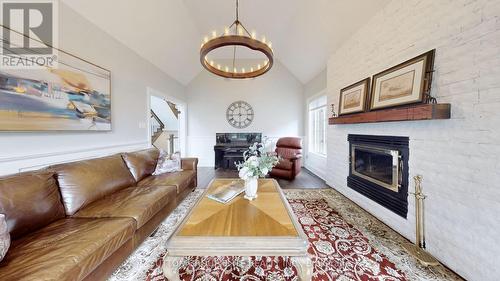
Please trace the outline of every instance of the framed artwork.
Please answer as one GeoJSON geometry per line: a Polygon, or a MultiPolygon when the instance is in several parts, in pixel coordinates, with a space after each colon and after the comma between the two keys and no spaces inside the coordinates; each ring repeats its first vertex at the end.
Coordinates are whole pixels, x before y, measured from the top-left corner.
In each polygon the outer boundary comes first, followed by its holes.
{"type": "Polygon", "coordinates": [[[370,110],[391,107],[395,106],[422,102],[424,98],[424,94],[429,86],[427,76],[432,71],[433,67],[435,49],[377,74],[372,77],[372,86],[370,102],[370,110]]]}
{"type": "MultiPolygon", "coordinates": [[[[0,69],[0,131],[111,131],[111,75],[110,71],[58,49],[58,68],[28,69],[0,69]]],[[[2,41],[7,39],[1,37],[2,41]]]]}
{"type": "Polygon", "coordinates": [[[339,115],[361,112],[365,111],[366,107],[366,100],[368,96],[368,92],[370,88],[370,77],[344,88],[340,91],[339,110],[339,115]]]}

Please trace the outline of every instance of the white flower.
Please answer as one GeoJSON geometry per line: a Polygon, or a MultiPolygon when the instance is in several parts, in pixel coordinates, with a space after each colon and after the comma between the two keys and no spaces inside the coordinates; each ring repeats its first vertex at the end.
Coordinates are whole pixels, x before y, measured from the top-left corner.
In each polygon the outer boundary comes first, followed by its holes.
{"type": "Polygon", "coordinates": [[[239,172],[239,177],[245,180],[248,178],[249,168],[244,166],[244,167],[241,168],[239,172]]]}
{"type": "Polygon", "coordinates": [[[278,157],[265,152],[265,143],[255,143],[243,154],[245,162],[241,162],[236,165],[239,171],[239,177],[244,180],[248,180],[250,178],[265,177],[275,165],[277,165],[279,161],[278,157]]]}

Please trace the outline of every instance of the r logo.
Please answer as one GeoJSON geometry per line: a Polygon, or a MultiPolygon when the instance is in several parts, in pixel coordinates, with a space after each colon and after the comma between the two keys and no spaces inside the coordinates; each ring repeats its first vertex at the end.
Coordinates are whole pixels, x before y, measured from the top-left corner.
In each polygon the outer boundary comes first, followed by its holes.
{"type": "Polygon", "coordinates": [[[18,1],[14,2],[8,1],[2,1],[2,25],[9,28],[3,28],[3,37],[2,46],[4,55],[49,55],[53,54],[53,48],[49,47],[54,45],[54,10],[52,1],[18,1]]]}

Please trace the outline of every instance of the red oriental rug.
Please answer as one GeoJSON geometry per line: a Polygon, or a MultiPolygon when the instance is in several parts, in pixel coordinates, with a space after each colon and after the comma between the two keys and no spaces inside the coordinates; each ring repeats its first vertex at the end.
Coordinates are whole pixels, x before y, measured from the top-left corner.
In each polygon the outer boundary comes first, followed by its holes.
{"type": "MultiPolygon", "coordinates": [[[[401,245],[408,242],[401,236],[333,189],[323,189],[321,190],[283,190],[309,240],[309,253],[314,265],[313,280],[334,280],[338,281],[365,280],[391,281],[396,280],[423,280],[427,281],[462,280],[443,266],[433,267],[423,267],[411,256],[404,251],[401,245]]],[[[289,258],[285,257],[186,257],[180,270],[181,280],[225,280],[297,280],[296,270],[289,258]]],[[[166,280],[162,271],[162,259],[167,251],[166,244],[167,239],[202,194],[202,190],[196,190],[185,199],[165,220],[154,235],[146,239],[140,247],[114,272],[109,281],[135,280],[162,281],[166,280]]]]}
{"type": "MultiPolygon", "coordinates": [[[[308,251],[314,264],[313,279],[318,280],[407,280],[402,272],[397,269],[395,265],[370,245],[367,238],[359,231],[347,222],[336,212],[332,209],[324,199],[315,200],[297,199],[289,199],[290,204],[310,242],[308,251]]],[[[182,280],[295,280],[297,275],[290,259],[286,257],[189,257],[183,262],[187,265],[182,267],[179,272],[182,280]]],[[[153,267],[148,271],[146,280],[154,281],[165,280],[161,268],[163,258],[159,258],[153,267]]]]}

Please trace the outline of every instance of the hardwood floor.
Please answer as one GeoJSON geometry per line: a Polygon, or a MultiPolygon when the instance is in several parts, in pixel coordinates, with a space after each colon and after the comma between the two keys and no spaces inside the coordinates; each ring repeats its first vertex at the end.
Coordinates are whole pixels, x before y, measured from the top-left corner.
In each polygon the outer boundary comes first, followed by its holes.
{"type": "MultiPolygon", "coordinates": [[[[277,179],[280,186],[284,189],[288,189],[301,188],[310,189],[327,188],[328,186],[323,180],[308,170],[303,167],[301,173],[292,181],[285,180],[281,179],[277,179]]],[[[206,188],[211,180],[214,178],[238,178],[238,172],[233,170],[229,170],[219,169],[215,170],[211,167],[198,167],[198,188],[206,188]]]]}

